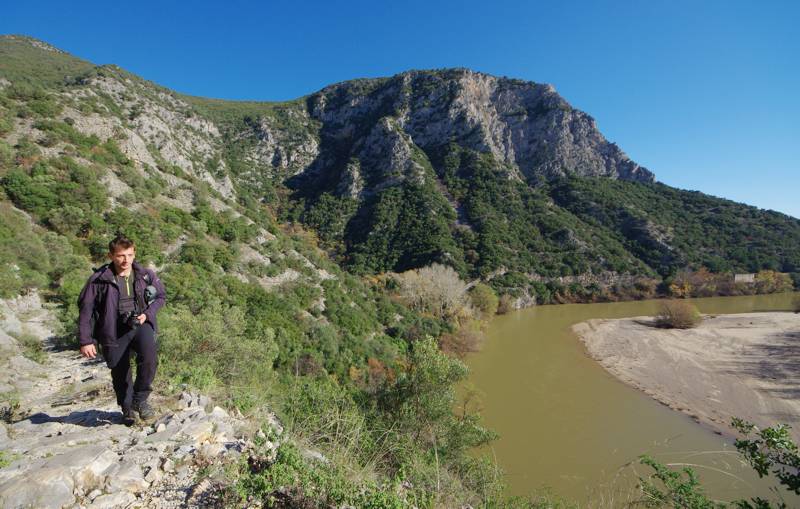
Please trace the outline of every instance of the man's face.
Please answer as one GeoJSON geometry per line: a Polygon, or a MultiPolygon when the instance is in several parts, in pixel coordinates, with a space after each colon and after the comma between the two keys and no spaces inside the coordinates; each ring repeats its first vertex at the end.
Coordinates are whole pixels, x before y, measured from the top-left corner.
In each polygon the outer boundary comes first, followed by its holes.
{"type": "Polygon", "coordinates": [[[135,250],[134,246],[129,248],[118,248],[113,254],[109,253],[109,257],[112,261],[117,272],[127,272],[131,267],[131,265],[135,257],[135,250]]]}

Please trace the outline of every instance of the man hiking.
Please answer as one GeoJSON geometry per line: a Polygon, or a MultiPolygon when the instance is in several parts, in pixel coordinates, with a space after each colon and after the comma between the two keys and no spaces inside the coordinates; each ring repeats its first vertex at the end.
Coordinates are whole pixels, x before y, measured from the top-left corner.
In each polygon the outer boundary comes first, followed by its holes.
{"type": "Polygon", "coordinates": [[[79,297],[79,331],[80,351],[83,357],[93,359],[97,356],[95,340],[101,345],[103,358],[111,372],[116,399],[122,410],[125,425],[131,425],[135,422],[134,411],[144,420],[151,419],[156,413],[147,401],[156,372],[157,358],[155,334],[158,330],[156,316],[158,311],[165,303],[165,289],[153,270],[143,267],[135,261],[135,243],[122,235],[117,235],[109,244],[108,258],[112,261],[97,269],[88,280],[79,297]],[[136,352],[136,381],[132,381],[131,352],[136,352]]]}

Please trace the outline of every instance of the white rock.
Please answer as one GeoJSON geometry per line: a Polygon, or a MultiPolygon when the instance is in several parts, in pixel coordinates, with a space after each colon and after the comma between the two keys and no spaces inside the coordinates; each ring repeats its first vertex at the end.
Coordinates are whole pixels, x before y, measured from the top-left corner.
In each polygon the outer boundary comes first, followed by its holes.
{"type": "Polygon", "coordinates": [[[124,461],[118,464],[118,467],[108,472],[106,484],[106,488],[108,492],[129,491],[133,493],[138,493],[148,488],[149,484],[144,478],[140,467],[133,462],[124,461]]]}
{"type": "Polygon", "coordinates": [[[225,419],[229,417],[229,415],[225,410],[218,406],[215,406],[210,414],[213,417],[221,419],[225,419]]]}
{"type": "Polygon", "coordinates": [[[192,406],[193,402],[193,397],[190,393],[186,392],[182,392],[178,400],[178,401],[182,406],[184,408],[188,408],[192,406]]]}
{"type": "Polygon", "coordinates": [[[165,458],[163,462],[162,463],[161,467],[164,472],[173,472],[175,468],[174,463],[171,458],[165,458]]]}
{"type": "Polygon", "coordinates": [[[163,472],[156,466],[151,466],[148,471],[144,478],[146,482],[152,483],[156,482],[163,477],[163,472]]]}
{"type": "Polygon", "coordinates": [[[196,444],[199,444],[209,439],[213,433],[213,422],[207,421],[192,422],[180,430],[180,431],[196,444]]]}
{"type": "Polygon", "coordinates": [[[204,408],[210,404],[210,400],[207,396],[203,395],[199,395],[196,397],[195,404],[200,407],[204,408]]]}
{"type": "Polygon", "coordinates": [[[136,496],[132,493],[123,491],[110,494],[103,495],[96,498],[89,507],[89,509],[107,509],[118,508],[127,506],[136,500],[136,496]]]}
{"type": "Polygon", "coordinates": [[[225,446],[220,443],[207,443],[200,447],[199,451],[202,456],[207,459],[211,459],[215,458],[223,452],[225,451],[225,446]]]}

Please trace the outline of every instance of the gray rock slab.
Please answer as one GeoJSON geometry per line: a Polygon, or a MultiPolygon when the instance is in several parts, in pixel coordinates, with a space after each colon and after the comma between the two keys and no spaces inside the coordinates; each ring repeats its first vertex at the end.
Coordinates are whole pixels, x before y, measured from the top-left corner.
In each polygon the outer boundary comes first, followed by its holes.
{"type": "Polygon", "coordinates": [[[183,434],[193,442],[199,444],[210,439],[213,433],[214,426],[212,422],[205,420],[204,421],[192,422],[180,429],[182,434],[183,434]]]}
{"type": "Polygon", "coordinates": [[[59,509],[73,503],[75,499],[73,492],[75,486],[71,474],[67,469],[59,468],[46,468],[27,473],[0,485],[0,507],[7,509],[20,509],[33,507],[43,509],[59,509]]]}
{"type": "Polygon", "coordinates": [[[10,353],[12,355],[18,354],[20,352],[17,341],[3,330],[0,330],[0,352],[6,353],[10,353]]]}
{"type": "Polygon", "coordinates": [[[148,488],[149,484],[144,478],[141,468],[137,464],[127,461],[123,461],[107,473],[106,490],[112,493],[119,491],[127,491],[133,493],[138,493],[148,488]]]}
{"type": "Polygon", "coordinates": [[[107,494],[99,496],[87,507],[90,509],[102,509],[123,508],[128,506],[136,500],[136,496],[129,492],[118,492],[111,494],[107,494]]]}
{"type": "Polygon", "coordinates": [[[171,427],[150,435],[149,435],[143,439],[143,443],[152,444],[162,442],[177,441],[181,437],[177,436],[181,430],[175,427],[171,427]]]}

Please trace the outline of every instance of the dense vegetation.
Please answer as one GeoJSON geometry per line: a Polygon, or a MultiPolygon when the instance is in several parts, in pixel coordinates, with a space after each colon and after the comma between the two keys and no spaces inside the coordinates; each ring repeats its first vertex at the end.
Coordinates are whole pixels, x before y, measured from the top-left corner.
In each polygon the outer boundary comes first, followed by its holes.
{"type": "Polygon", "coordinates": [[[680,190],[661,184],[642,184],[606,179],[571,179],[553,186],[552,195],[557,203],[593,226],[610,231],[635,255],[663,276],[668,276],[685,267],[706,267],[712,272],[756,272],[760,270],[771,270],[783,272],[800,272],[800,221],[780,213],[751,207],[700,193],[680,190]]]}
{"type": "MultiPolygon", "coordinates": [[[[467,455],[468,450],[493,438],[471,411],[455,414],[455,386],[466,374],[463,363],[440,352],[436,338],[459,327],[457,321],[412,309],[381,280],[365,280],[343,271],[314,246],[314,237],[300,228],[278,224],[266,204],[245,200],[241,205],[225,199],[206,184],[161,159],[158,168],[138,166],[120,151],[117,139],[83,135],[63,113],[65,107],[81,106],[59,94],[82,87],[71,78],[36,81],[35,76],[24,87],[0,86],[0,294],[4,299],[35,289],[58,306],[63,325],[63,344],[74,347],[77,294],[95,266],[103,263],[108,239],[120,230],[135,240],[139,262],[156,264],[168,290],[169,304],[161,314],[160,391],[170,393],[189,383],[257,420],[267,408],[276,410],[293,440],[284,444],[263,470],[253,470],[245,463],[230,476],[231,496],[270,498],[288,485],[297,501],[314,506],[328,502],[377,507],[407,507],[498,499],[501,486],[493,464],[467,455]],[[308,463],[297,452],[307,446],[319,449],[332,461],[328,464],[308,463]],[[109,182],[122,183],[128,191],[112,194],[109,182]]],[[[114,109],[99,105],[101,115],[117,115],[114,109]]]]}
{"type": "Polygon", "coordinates": [[[780,290],[763,288],[732,287],[733,273],[767,271],[790,273],[800,272],[800,221],[776,212],[767,211],[698,193],[678,190],[664,185],[575,177],[532,186],[517,179],[490,157],[453,144],[430,152],[423,162],[432,170],[424,184],[401,183],[359,201],[335,195],[331,189],[315,190],[304,185],[294,194],[305,208],[300,218],[319,233],[321,240],[350,270],[360,274],[403,269],[444,262],[454,267],[465,278],[486,278],[497,292],[515,295],[527,290],[539,303],[608,300],[673,295],[670,284],[683,273],[709,271],[719,276],[711,294],[731,294],[780,290]]]}

